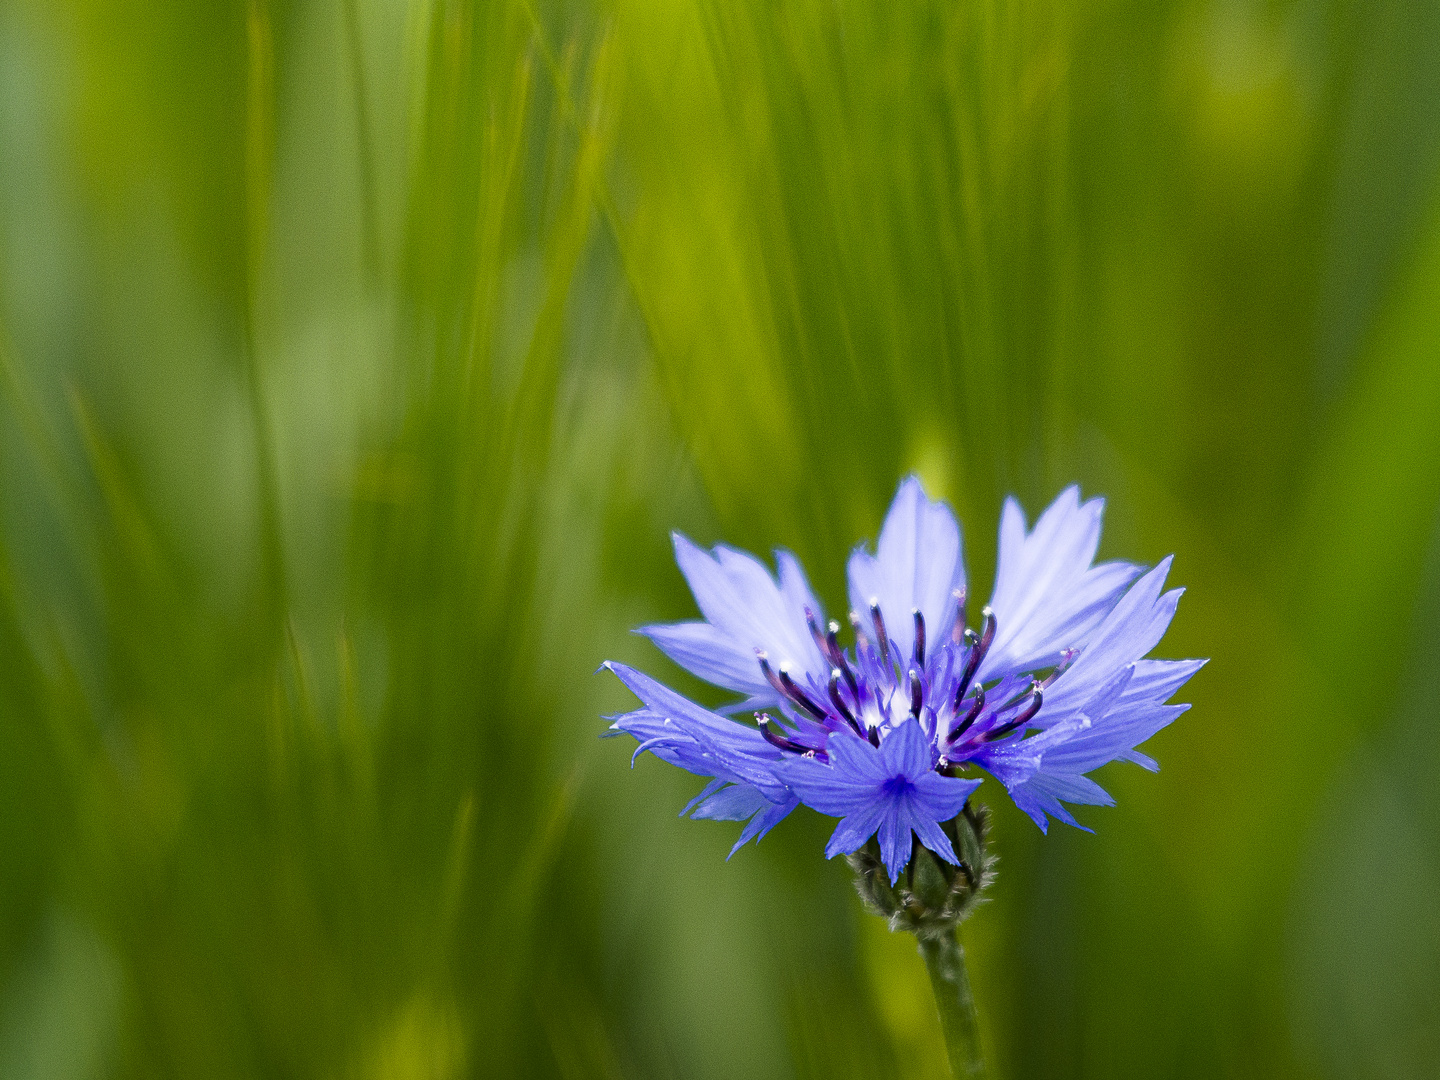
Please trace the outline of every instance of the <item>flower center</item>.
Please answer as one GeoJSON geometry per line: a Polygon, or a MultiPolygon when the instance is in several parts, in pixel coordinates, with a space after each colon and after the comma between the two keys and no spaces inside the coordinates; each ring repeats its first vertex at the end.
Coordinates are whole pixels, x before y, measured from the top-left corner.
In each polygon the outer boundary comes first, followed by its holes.
{"type": "Polygon", "coordinates": [[[914,784],[905,775],[896,775],[886,780],[882,786],[882,791],[886,796],[897,797],[902,796],[914,788],[914,784]]]}
{"type": "Polygon", "coordinates": [[[806,608],[809,629],[830,670],[828,680],[807,672],[798,677],[788,663],[775,670],[763,650],[756,651],[763,676],[789,708],[789,729],[767,714],[756,715],[763,736],[781,750],[827,760],[826,746],[832,734],[853,734],[878,747],[888,733],[912,718],[921,724],[935,749],[935,767],[945,772],[967,761],[995,741],[1022,738],[1041,707],[1044,689],[1075,657],[1071,649],[1043,681],[1030,674],[1011,674],[985,685],[977,676],[997,633],[997,619],[992,609],[984,608],[980,632],[965,627],[964,594],[957,590],[958,613],[949,639],[936,646],[929,642],[923,613],[914,610],[914,646],[907,657],[889,635],[878,600],[870,601],[868,625],[856,611],[849,616],[855,635],[853,654],[842,649],[838,640],[840,624],[832,620],[823,633],[813,612],[806,608]]]}

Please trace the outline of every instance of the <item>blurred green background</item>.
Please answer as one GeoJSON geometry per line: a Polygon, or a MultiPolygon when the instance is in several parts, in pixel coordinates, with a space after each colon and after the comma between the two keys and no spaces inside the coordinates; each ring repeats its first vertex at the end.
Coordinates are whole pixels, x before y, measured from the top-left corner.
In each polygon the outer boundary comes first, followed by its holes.
{"type": "Polygon", "coordinates": [[[170,0],[0,0],[0,1077],[178,1077],[941,1078],[939,1029],[915,945],[860,911],[844,866],[819,856],[830,823],[806,811],[726,864],[736,826],[675,819],[700,782],[596,736],[629,696],[595,668],[606,657],[635,662],[714,703],[628,628],[693,613],[667,534],[796,550],[835,609],[848,547],[875,532],[898,478],[913,468],[961,514],[974,587],[988,589],[1000,500],[1014,492],[1033,516],[1069,481],[1109,498],[1104,556],[1177,559],[1172,580],[1190,589],[1160,654],[1214,658],[1183,696],[1196,708],[1149,744],[1162,773],[1112,765],[1100,777],[1118,803],[1044,837],[990,789],[1002,862],[993,898],[964,928],[990,1056],[1000,1077],[1436,1077],[1440,1068],[1440,8],[1433,0],[914,0],[170,0]]]}

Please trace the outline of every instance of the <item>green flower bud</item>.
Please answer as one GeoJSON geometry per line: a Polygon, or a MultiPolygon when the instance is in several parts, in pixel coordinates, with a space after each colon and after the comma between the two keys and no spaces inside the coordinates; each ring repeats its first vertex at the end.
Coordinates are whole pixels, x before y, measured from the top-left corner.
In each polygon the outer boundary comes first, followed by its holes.
{"type": "Polygon", "coordinates": [[[915,839],[911,861],[893,886],[883,863],[878,840],[873,836],[863,848],[846,857],[856,876],[856,887],[868,911],[886,918],[892,931],[905,930],[924,940],[948,935],[969,913],[993,877],[993,858],[986,849],[990,813],[984,806],[967,802],[960,815],[942,825],[961,863],[955,866],[936,856],[915,839]]]}

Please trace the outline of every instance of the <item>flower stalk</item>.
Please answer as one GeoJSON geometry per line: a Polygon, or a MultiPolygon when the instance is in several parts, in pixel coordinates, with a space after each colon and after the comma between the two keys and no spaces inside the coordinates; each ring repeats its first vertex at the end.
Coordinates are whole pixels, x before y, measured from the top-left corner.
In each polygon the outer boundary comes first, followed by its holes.
{"type": "Polygon", "coordinates": [[[961,860],[955,866],[937,858],[917,841],[905,872],[893,884],[885,871],[881,850],[874,838],[846,859],[854,872],[856,887],[867,910],[886,919],[891,930],[914,933],[932,983],[952,1074],[959,1079],[985,1076],[973,997],[958,936],[959,924],[971,912],[994,875],[994,856],[988,851],[989,813],[983,805],[967,801],[961,813],[941,826],[961,860]]]}
{"type": "Polygon", "coordinates": [[[951,1073],[959,1080],[973,1080],[984,1077],[986,1073],[980,1042],[977,1014],[957,927],[939,935],[919,937],[919,949],[930,978],[941,1022],[951,1073]]]}

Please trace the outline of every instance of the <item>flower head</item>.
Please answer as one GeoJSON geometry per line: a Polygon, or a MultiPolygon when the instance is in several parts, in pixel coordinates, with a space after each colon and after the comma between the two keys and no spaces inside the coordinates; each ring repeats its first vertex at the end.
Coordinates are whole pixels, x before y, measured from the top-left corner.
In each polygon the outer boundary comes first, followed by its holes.
{"type": "Polygon", "coordinates": [[[613,719],[611,733],[627,732],[641,741],[638,748],[712,780],[681,814],[748,821],[735,847],[762,836],[801,802],[841,820],[827,847],[827,857],[855,852],[875,835],[892,884],[911,858],[913,838],[951,865],[959,861],[942,824],[956,817],[987,772],[1044,831],[1049,815],[1076,826],[1064,803],[1111,804],[1110,796],[1084,774],[1117,759],[1158,767],[1135,748],[1189,707],[1165,703],[1204,662],[1143,659],[1167,629],[1182,590],[1163,591],[1170,559],[1149,571],[1124,561],[1092,565],[1099,543],[1103,501],[1081,502],[1077,487],[1066,489],[1029,530],[1017,502],[1007,499],[1002,515],[995,589],[974,627],[969,627],[960,529],[948,506],[930,500],[913,476],[900,484],[874,553],[857,546],[848,563],[851,647],[841,646],[841,623],[827,620],[794,555],[777,551],[778,578],[753,556],[721,545],[708,553],[677,533],[674,550],[705,620],[643,628],[642,632],[691,673],[745,697],[722,712],[757,711],[754,727],[704,709],[626,665],[608,664],[645,705],[613,719]]]}

